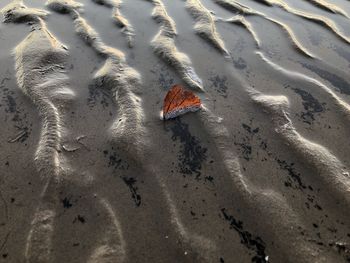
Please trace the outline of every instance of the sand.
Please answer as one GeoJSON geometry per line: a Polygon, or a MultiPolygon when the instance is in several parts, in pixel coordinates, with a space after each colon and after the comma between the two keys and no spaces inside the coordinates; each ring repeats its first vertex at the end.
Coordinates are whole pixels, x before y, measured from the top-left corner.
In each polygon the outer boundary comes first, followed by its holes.
{"type": "Polygon", "coordinates": [[[0,25],[0,196],[0,262],[87,262],[91,263],[140,262],[345,262],[350,261],[350,144],[348,139],[350,115],[350,33],[349,26],[350,2],[341,0],[49,0],[5,0],[0,3],[2,21],[0,25]],[[161,111],[167,91],[176,83],[197,94],[202,103],[201,109],[170,120],[163,120],[161,111]]]}

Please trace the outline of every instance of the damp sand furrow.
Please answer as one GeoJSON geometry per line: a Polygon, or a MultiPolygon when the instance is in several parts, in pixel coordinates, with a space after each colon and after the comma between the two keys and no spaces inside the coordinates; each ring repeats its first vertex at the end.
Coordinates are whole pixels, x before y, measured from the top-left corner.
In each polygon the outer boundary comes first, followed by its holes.
{"type": "MultiPolygon", "coordinates": [[[[332,20],[324,16],[319,15],[307,12],[291,7],[286,3],[280,0],[267,0],[267,2],[272,5],[270,6],[275,6],[279,7],[287,12],[291,14],[293,14],[304,19],[315,23],[327,29],[336,35],[340,39],[345,42],[345,43],[350,44],[350,38],[343,33],[338,27],[336,23],[332,20]]],[[[227,1],[229,0],[225,0],[223,1],[227,1]]]]}
{"type": "MultiPolygon", "coordinates": [[[[141,151],[142,145],[146,144],[144,133],[142,101],[139,95],[141,92],[141,76],[137,71],[127,65],[124,53],[117,49],[104,44],[99,35],[78,12],[73,6],[69,5],[67,7],[74,23],[76,33],[101,56],[105,59],[104,65],[96,72],[94,78],[96,87],[104,88],[110,91],[119,110],[118,118],[113,124],[110,130],[112,138],[119,144],[121,148],[124,148],[128,155],[136,160],[142,156],[141,151]]],[[[56,0],[55,3],[59,3],[66,5],[65,1],[56,0]]]]}
{"type": "MultiPolygon", "coordinates": [[[[125,156],[138,163],[142,163],[142,156],[143,146],[147,141],[144,131],[142,103],[140,96],[141,90],[141,78],[138,72],[126,64],[125,55],[117,49],[108,46],[100,39],[99,35],[78,12],[77,7],[83,7],[75,2],[70,6],[66,1],[51,1],[51,8],[55,11],[61,12],[62,8],[52,8],[52,3],[54,6],[62,6],[72,18],[76,34],[99,55],[105,59],[103,66],[96,71],[94,77],[94,88],[99,89],[106,89],[111,95],[115,104],[118,108],[118,113],[117,118],[109,129],[111,139],[125,154],[125,156]]],[[[122,228],[115,216],[109,201],[105,199],[101,199],[100,201],[105,209],[110,215],[112,221],[104,222],[112,229],[104,234],[101,241],[97,241],[95,249],[88,259],[88,262],[124,262],[127,257],[127,245],[122,236],[122,228]]]]}
{"type": "MultiPolygon", "coordinates": [[[[259,207],[263,208],[259,211],[259,215],[263,218],[268,218],[268,222],[276,222],[272,225],[278,225],[281,227],[272,233],[270,227],[268,231],[264,231],[266,225],[260,228],[263,235],[269,237],[274,236],[273,240],[278,240],[279,246],[283,246],[283,251],[290,259],[292,254],[297,256],[294,258],[302,257],[310,260],[314,257],[307,251],[316,249],[316,246],[308,243],[307,239],[299,236],[291,229],[303,226],[297,214],[295,214],[285,199],[277,192],[271,190],[267,190],[261,195],[262,189],[258,188],[255,189],[249,181],[245,180],[242,172],[240,171],[238,159],[230,146],[230,135],[226,128],[221,124],[220,118],[219,118],[212,114],[204,107],[199,114],[201,115],[200,120],[203,125],[203,129],[209,133],[209,137],[214,139],[213,143],[216,147],[221,156],[219,158],[224,164],[226,172],[233,180],[233,190],[237,195],[239,200],[246,200],[245,207],[249,207],[247,210],[259,207]],[[298,244],[291,249],[289,243],[279,237],[279,233],[287,231],[292,244],[298,244]],[[286,214],[290,215],[286,224],[281,224],[280,222],[284,221],[286,214]],[[289,212],[280,213],[282,210],[289,212]],[[273,203],[273,209],[269,204],[273,203]],[[228,134],[223,134],[225,130],[228,134]],[[254,202],[250,201],[254,198],[254,202]]],[[[262,262],[268,260],[263,257],[262,262]]]]}
{"type": "Polygon", "coordinates": [[[153,39],[151,43],[154,53],[175,69],[183,81],[192,89],[196,91],[204,91],[202,82],[195,71],[192,65],[190,58],[184,53],[180,52],[177,48],[175,44],[175,39],[177,34],[175,22],[173,20],[168,14],[164,5],[161,0],[149,0],[154,6],[152,17],[157,23],[161,25],[160,29],[158,33],[153,39]]]}
{"type": "Polygon", "coordinates": [[[183,223],[179,214],[176,206],[169,193],[169,190],[163,183],[162,188],[170,211],[171,217],[171,222],[174,228],[175,228],[185,244],[189,244],[192,249],[198,254],[197,259],[201,262],[211,262],[214,258],[215,253],[217,249],[217,245],[211,240],[201,235],[195,233],[186,227],[183,223]]]}
{"type": "Polygon", "coordinates": [[[237,14],[248,16],[251,15],[256,15],[257,13],[256,11],[250,8],[235,1],[231,0],[213,0],[213,2],[226,9],[237,14]]]}
{"type": "MultiPolygon", "coordinates": [[[[244,214],[245,218],[249,218],[251,213],[260,218],[265,218],[264,223],[255,225],[259,233],[263,240],[274,240],[274,243],[278,245],[281,254],[290,260],[302,258],[307,262],[312,262],[316,254],[312,255],[309,251],[317,251],[317,245],[307,241],[312,237],[304,236],[300,236],[294,229],[306,229],[307,227],[300,216],[296,213],[283,195],[277,191],[268,188],[266,189],[262,188],[246,178],[242,169],[237,154],[233,151],[233,147],[229,142],[231,137],[229,132],[222,123],[222,119],[211,113],[208,109],[204,108],[200,114],[200,118],[218,150],[219,158],[221,161],[222,173],[231,178],[231,191],[235,193],[235,199],[239,199],[242,206],[245,207],[245,211],[240,212],[244,214]],[[287,233],[282,237],[279,233],[287,233]]],[[[262,258],[260,256],[260,262],[269,262],[268,251],[267,256],[262,258]]],[[[331,257],[325,255],[319,262],[327,262],[331,257]]],[[[269,251],[269,244],[265,247],[269,251]]],[[[324,252],[318,252],[320,256],[324,252]]]]}
{"type": "MultiPolygon", "coordinates": [[[[148,171],[153,174],[153,168],[150,168],[143,162],[150,157],[143,153],[147,150],[146,144],[147,140],[145,131],[143,129],[144,125],[141,123],[143,120],[141,102],[140,98],[133,94],[129,95],[130,90],[135,90],[135,86],[140,86],[140,77],[134,70],[126,66],[124,55],[120,52],[104,45],[100,39],[96,31],[92,29],[84,19],[73,9],[72,13],[77,33],[100,54],[107,58],[105,65],[95,73],[95,80],[98,86],[102,86],[113,89],[118,89],[115,98],[116,102],[119,106],[120,115],[119,119],[113,126],[112,130],[113,132],[112,137],[116,144],[122,148],[128,156],[148,171]],[[125,80],[120,76],[125,74],[125,80]]],[[[207,248],[203,248],[203,244],[196,239],[205,240],[198,235],[189,234],[182,226],[181,221],[173,211],[173,207],[167,198],[167,204],[172,216],[171,222],[177,222],[174,226],[185,243],[190,245],[193,249],[203,251],[200,253],[206,253],[207,248]]],[[[163,193],[167,196],[167,190],[163,193]]]]}
{"type": "Polygon", "coordinates": [[[350,17],[339,7],[334,4],[329,3],[324,0],[305,0],[309,3],[321,9],[335,14],[339,14],[348,18],[350,17]]]}
{"type": "Polygon", "coordinates": [[[318,87],[318,88],[323,90],[329,97],[336,106],[339,107],[339,111],[343,113],[346,117],[346,118],[350,120],[350,105],[328,87],[319,81],[305,74],[289,70],[284,68],[285,67],[280,66],[273,62],[268,58],[261,52],[256,52],[259,57],[268,65],[274,69],[281,74],[289,76],[296,79],[301,79],[318,87]]]}
{"type": "Polygon", "coordinates": [[[125,36],[126,37],[129,48],[132,48],[135,44],[135,35],[133,27],[130,23],[123,15],[120,10],[123,3],[122,0],[91,0],[96,3],[113,9],[112,12],[112,18],[116,25],[121,28],[122,32],[125,36]]]}
{"type": "MultiPolygon", "coordinates": [[[[249,210],[251,208],[261,207],[259,214],[261,218],[268,218],[272,225],[280,225],[279,229],[271,233],[271,227],[268,231],[264,231],[266,224],[259,229],[264,236],[277,241],[280,247],[284,247],[281,252],[290,258],[304,258],[311,262],[314,256],[309,253],[310,250],[316,250],[317,246],[309,243],[306,237],[301,237],[291,229],[303,228],[306,227],[299,218],[298,214],[294,213],[287,201],[278,193],[269,189],[263,190],[258,187],[256,188],[248,181],[244,177],[243,173],[239,169],[239,163],[229,142],[230,138],[229,132],[225,135],[221,134],[228,130],[220,123],[220,119],[212,114],[208,114],[209,111],[204,107],[200,113],[204,130],[210,134],[209,138],[215,138],[214,142],[220,154],[220,158],[225,164],[225,169],[233,180],[233,190],[237,195],[239,200],[247,200],[244,206],[249,210]],[[290,238],[290,241],[283,240],[278,234],[282,232],[288,232],[287,236],[290,238]],[[211,119],[218,119],[214,123],[210,124],[211,119]],[[289,243],[298,244],[291,248],[289,243]],[[286,214],[290,215],[288,219],[284,218],[286,214]],[[282,221],[287,222],[286,224],[281,224],[282,221]],[[254,202],[250,201],[254,198],[254,202]]],[[[320,262],[327,262],[327,256],[320,262]]],[[[269,259],[263,257],[261,263],[269,259]]]]}
{"type": "Polygon", "coordinates": [[[226,22],[235,24],[244,28],[251,34],[256,44],[257,48],[260,48],[261,46],[261,42],[258,37],[251,24],[243,15],[237,15],[233,17],[226,20],[225,20],[226,22]]]}
{"type": "Polygon", "coordinates": [[[13,0],[0,11],[3,15],[3,22],[8,23],[12,22],[13,23],[23,23],[27,22],[32,23],[36,23],[40,22],[40,20],[45,18],[48,14],[49,13],[45,11],[40,9],[34,8],[28,8],[25,4],[24,6],[23,0],[13,0]]]}
{"type": "Polygon", "coordinates": [[[106,234],[102,239],[97,241],[98,245],[94,250],[88,259],[87,263],[113,262],[118,263],[125,262],[127,257],[126,250],[126,243],[124,239],[121,225],[114,211],[109,202],[105,198],[99,199],[102,207],[104,207],[107,214],[107,222],[105,230],[106,234]]]}
{"type": "MultiPolygon", "coordinates": [[[[234,191],[241,197],[248,196],[246,207],[263,207],[259,211],[261,217],[266,218],[270,218],[266,221],[277,223],[272,223],[274,226],[279,225],[281,228],[275,232],[271,233],[271,229],[264,233],[264,226],[261,230],[266,236],[274,235],[274,240],[279,240],[279,233],[284,232],[289,232],[290,229],[302,229],[307,227],[299,217],[298,214],[294,213],[291,207],[288,203],[279,193],[272,190],[263,190],[253,185],[249,180],[245,179],[239,167],[239,162],[227,143],[230,137],[228,130],[225,134],[226,128],[220,124],[222,119],[212,115],[209,111],[204,108],[201,112],[204,116],[202,120],[210,134],[210,138],[215,138],[215,144],[218,148],[227,171],[234,180],[234,186],[239,188],[234,191]],[[252,199],[256,200],[254,205],[249,203],[252,199]],[[283,210],[290,211],[285,213],[279,213],[283,210]],[[290,215],[288,219],[284,218],[286,214],[290,215]],[[288,222],[291,222],[286,224],[280,222],[288,222]],[[211,125],[207,124],[213,121],[211,125]],[[262,192],[267,194],[260,194],[262,192]]],[[[292,230],[287,236],[291,239],[288,243],[286,240],[281,240],[277,243],[283,248],[281,252],[286,254],[287,258],[291,259],[297,254],[296,258],[302,257],[304,260],[312,262],[317,253],[321,254],[320,262],[326,262],[334,260],[333,255],[325,253],[321,251],[311,255],[309,251],[314,251],[318,250],[316,244],[310,243],[311,237],[301,237],[292,230]],[[293,244],[292,248],[289,244],[293,244]]],[[[248,94],[252,94],[253,89],[247,88],[248,94]]]]}
{"type": "MultiPolygon", "coordinates": [[[[73,16],[75,20],[76,31],[81,36],[100,54],[107,58],[105,65],[95,73],[95,80],[98,86],[105,87],[118,88],[115,103],[119,105],[120,117],[111,129],[116,132],[112,134],[113,141],[124,150],[127,155],[145,169],[144,170],[154,174],[153,169],[148,167],[145,162],[149,157],[150,154],[144,154],[148,147],[146,144],[147,141],[146,134],[142,127],[144,128],[142,110],[140,103],[141,99],[135,95],[135,97],[126,96],[130,89],[135,89],[135,86],[140,86],[140,79],[138,74],[133,70],[126,66],[124,55],[119,51],[114,50],[104,45],[97,34],[78,13],[74,11],[73,16]],[[124,81],[119,75],[125,74],[129,77],[124,81]],[[113,59],[115,56],[120,62],[116,63],[113,59]]],[[[199,254],[207,253],[208,247],[204,248],[200,241],[206,240],[199,235],[190,234],[182,225],[181,219],[173,212],[175,208],[172,204],[171,200],[166,199],[166,202],[172,216],[171,221],[175,223],[174,227],[185,244],[189,244],[195,250],[201,251],[199,254]]],[[[164,187],[161,187],[166,197],[168,194],[166,189],[164,192],[164,187]]],[[[150,163],[156,163],[152,159],[150,163]]],[[[157,178],[159,183],[161,178],[157,178]]]]}
{"type": "Polygon", "coordinates": [[[224,43],[216,29],[215,20],[213,16],[208,9],[207,10],[199,0],[186,0],[186,7],[191,15],[196,21],[194,27],[195,32],[201,37],[221,52],[227,56],[228,56],[228,51],[227,51],[224,43]]]}
{"type": "Polygon", "coordinates": [[[272,22],[280,27],[286,34],[291,41],[295,50],[304,55],[310,58],[316,58],[315,55],[314,55],[303,46],[296,37],[292,29],[287,25],[277,20],[266,16],[266,19],[272,22]]]}
{"type": "Polygon", "coordinates": [[[294,33],[292,29],[287,25],[258,11],[253,10],[248,7],[237,2],[233,0],[214,0],[214,2],[223,7],[231,11],[240,14],[224,21],[240,25],[247,29],[249,33],[253,36],[254,40],[256,43],[258,48],[260,48],[261,44],[259,39],[250,22],[248,22],[246,16],[258,16],[271,22],[275,24],[281,28],[291,42],[294,49],[299,53],[309,58],[315,58],[315,56],[309,51],[299,42],[294,33]]]}
{"type": "Polygon", "coordinates": [[[281,136],[296,154],[311,166],[316,172],[318,179],[322,180],[327,187],[334,195],[338,202],[348,207],[350,203],[349,195],[350,187],[350,182],[347,177],[348,171],[344,164],[339,161],[337,157],[332,154],[329,150],[321,145],[307,139],[297,132],[288,116],[289,101],[287,97],[283,96],[276,96],[264,95],[258,92],[256,94],[252,93],[252,99],[259,105],[268,111],[272,116],[274,124],[276,128],[276,133],[281,136]]]}
{"type": "Polygon", "coordinates": [[[14,49],[16,76],[18,85],[22,92],[29,97],[37,109],[42,120],[42,125],[39,143],[38,143],[35,155],[35,163],[39,174],[45,181],[45,185],[41,193],[41,200],[34,215],[26,244],[25,257],[28,262],[48,262],[51,258],[50,251],[53,232],[53,222],[55,215],[54,207],[56,201],[55,196],[59,183],[62,179],[62,170],[65,165],[64,158],[60,153],[60,148],[62,133],[65,132],[63,125],[64,114],[64,107],[74,98],[74,94],[69,85],[69,79],[65,69],[68,57],[68,52],[66,47],[57,40],[53,34],[49,32],[42,18],[49,14],[43,10],[28,8],[24,5],[22,1],[14,1],[7,6],[2,11],[7,18],[5,22],[29,22],[33,25],[31,33],[14,49]]]}
{"type": "MultiPolygon", "coordinates": [[[[187,11],[193,18],[194,28],[202,39],[193,35],[191,21],[184,8],[171,4],[173,16],[169,16],[163,3],[172,0],[147,0],[154,5],[153,18],[159,25],[159,32],[152,42],[153,53],[148,43],[155,33],[149,33],[149,26],[156,27],[152,19],[132,18],[141,48],[137,45],[126,54],[101,39],[102,27],[94,28],[91,24],[95,16],[84,17],[83,4],[72,0],[48,0],[47,8],[68,16],[54,14],[38,9],[26,8],[21,1],[12,1],[24,6],[7,16],[7,22],[29,22],[33,29],[15,52],[17,77],[20,88],[38,110],[43,124],[40,140],[45,142],[37,152],[42,152],[45,158],[35,160],[40,175],[54,174],[58,180],[52,180],[45,184],[29,232],[25,249],[21,246],[19,235],[12,231],[8,243],[26,256],[7,254],[7,244],[0,254],[10,262],[87,262],[91,263],[116,262],[229,262],[233,259],[256,262],[342,262],[348,255],[348,222],[346,209],[349,204],[349,189],[346,153],[346,138],[341,139],[347,126],[339,115],[350,116],[347,93],[339,92],[309,76],[312,70],[297,63],[313,66],[320,62],[328,71],[335,69],[313,56],[296,38],[302,33],[294,30],[297,25],[282,22],[271,13],[249,8],[235,1],[217,0],[236,4],[225,6],[237,15],[231,19],[219,19],[203,5],[213,0],[186,0],[187,11]],[[72,43],[77,44],[82,56],[88,47],[97,54],[91,61],[92,66],[83,77],[92,78],[89,88],[101,90],[115,108],[91,108],[74,113],[69,104],[73,97],[68,76],[76,75],[76,71],[66,72],[67,57],[72,69],[81,66],[83,62],[73,63],[68,53],[74,51],[64,47],[48,29],[56,30],[69,39],[68,32],[52,23],[65,19],[72,24],[72,43]],[[194,91],[209,91],[201,96],[203,108],[198,112],[185,115],[175,120],[163,122],[158,116],[161,100],[168,87],[179,81],[176,75],[194,91]],[[313,125],[306,125],[298,121],[294,122],[301,106],[298,95],[283,89],[281,96],[275,95],[272,91],[279,93],[279,84],[285,88],[289,83],[311,93],[324,105],[326,113],[318,115],[313,125]],[[181,170],[182,147],[191,148],[188,155],[195,155],[205,148],[206,158],[198,168],[202,178],[185,174],[181,170]],[[72,120],[82,127],[82,131],[93,128],[83,141],[85,147],[67,152],[61,142],[71,134],[66,130],[72,120]],[[287,35],[295,50],[303,56],[291,51],[282,34],[267,34],[254,28],[265,19],[275,24],[287,35]],[[285,186],[287,169],[293,170],[306,189],[296,189],[285,186]],[[255,43],[242,31],[232,36],[231,27],[226,25],[219,29],[215,23],[219,20],[244,27],[254,38],[255,43]],[[249,161],[245,159],[236,143],[242,139],[251,150],[249,161]],[[189,58],[193,53],[200,57],[191,57],[201,68],[202,82],[196,74],[189,58]],[[240,82],[240,77],[255,80],[259,74],[265,76],[251,88],[248,84],[240,82]],[[177,31],[173,17],[180,24],[185,21],[186,30],[181,30],[181,41],[177,42],[177,31]],[[107,126],[100,119],[92,120],[83,114],[109,115],[107,126]],[[226,48],[236,58],[242,59],[241,69],[226,57],[226,48]],[[112,161],[127,163],[122,167],[109,167],[101,155],[112,161]],[[290,168],[279,168],[274,156],[282,156],[290,168]],[[87,177],[67,163],[76,164],[82,160],[78,167],[86,166],[87,177]],[[190,132],[200,140],[201,146],[194,141],[182,141],[190,132]],[[186,124],[190,129],[173,132],[177,123],[186,124]],[[337,134],[340,141],[333,146],[326,140],[337,134]],[[319,209],[313,208],[312,198],[318,198],[319,209]],[[168,65],[158,69],[159,57],[168,65]],[[222,89],[224,93],[219,93],[208,78],[222,89]],[[169,79],[160,85],[158,80],[165,75],[169,79]],[[266,149],[259,148],[260,139],[264,140],[266,149]],[[61,200],[58,194],[73,194],[61,200]],[[273,50],[265,50],[265,39],[273,50]],[[259,52],[254,53],[254,48],[263,49],[266,54],[259,52]],[[31,56],[17,54],[28,54],[30,50],[37,50],[31,56]],[[290,64],[301,72],[287,69],[290,64]],[[36,61],[42,65],[30,67],[36,61]],[[208,23],[203,30],[200,23],[208,23]],[[175,72],[169,71],[167,66],[173,67],[175,72]],[[47,28],[43,21],[48,16],[47,28]],[[269,55],[278,62],[269,61],[269,55]]],[[[15,197],[7,201],[9,218],[17,222],[18,217],[24,217],[20,210],[25,196],[4,188],[4,198],[15,197]]],[[[114,10],[118,0],[93,0],[114,10]]],[[[42,186],[32,186],[26,176],[19,175],[30,192],[42,186]]],[[[5,174],[13,173],[10,160],[10,167],[3,166],[5,174]]],[[[91,1],[83,1],[86,7],[97,8],[91,1]]],[[[123,1],[136,9],[134,2],[123,1]]],[[[278,11],[289,17],[281,8],[273,8],[278,11]]],[[[271,7],[270,1],[259,0],[271,7]]],[[[85,83],[74,87],[84,89],[85,83]]],[[[13,147],[21,144],[12,142],[13,147]]],[[[4,88],[0,84],[0,94],[4,88]]]]}

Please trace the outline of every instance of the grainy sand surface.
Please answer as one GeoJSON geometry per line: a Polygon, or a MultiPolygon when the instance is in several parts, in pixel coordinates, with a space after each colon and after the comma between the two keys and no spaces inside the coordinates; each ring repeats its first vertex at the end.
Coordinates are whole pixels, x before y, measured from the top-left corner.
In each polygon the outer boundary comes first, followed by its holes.
{"type": "Polygon", "coordinates": [[[2,19],[0,29],[0,262],[60,263],[65,262],[113,263],[126,262],[235,262],[350,262],[350,142],[348,138],[350,130],[350,2],[346,0],[47,0],[1,0],[0,5],[2,19]],[[200,97],[203,106],[199,111],[165,121],[161,117],[164,96],[174,84],[180,84],[200,97]]]}

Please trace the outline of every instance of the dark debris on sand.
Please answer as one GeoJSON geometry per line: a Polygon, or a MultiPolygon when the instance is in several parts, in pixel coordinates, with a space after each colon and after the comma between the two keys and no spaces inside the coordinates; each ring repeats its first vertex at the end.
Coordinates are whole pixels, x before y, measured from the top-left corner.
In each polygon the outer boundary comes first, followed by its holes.
{"type": "Polygon", "coordinates": [[[266,254],[265,253],[266,246],[264,242],[261,238],[257,236],[253,236],[251,233],[244,229],[243,224],[243,222],[236,219],[231,215],[228,214],[225,208],[222,208],[221,211],[224,217],[224,219],[230,223],[230,228],[234,230],[238,233],[241,240],[241,242],[244,246],[250,250],[255,251],[255,255],[252,257],[251,261],[257,263],[263,263],[268,262],[268,258],[266,254]]]}
{"type": "Polygon", "coordinates": [[[131,177],[122,177],[122,178],[124,182],[128,187],[131,193],[132,198],[136,206],[139,207],[141,204],[141,196],[138,192],[138,187],[136,185],[137,180],[135,178],[131,177]]]}
{"type": "Polygon", "coordinates": [[[300,62],[300,63],[303,67],[308,69],[317,74],[317,75],[331,83],[338,91],[344,94],[349,95],[350,95],[350,84],[348,81],[341,77],[337,75],[326,70],[320,68],[314,65],[311,65],[306,63],[300,62]]]}
{"type": "Polygon", "coordinates": [[[29,124],[26,118],[27,114],[19,107],[16,101],[15,92],[11,91],[9,87],[7,87],[6,82],[10,81],[10,78],[5,77],[1,80],[0,85],[0,92],[2,100],[4,104],[0,103],[0,108],[4,107],[4,110],[8,115],[5,120],[7,122],[8,120],[13,122],[13,126],[17,129],[17,132],[7,139],[9,143],[14,143],[18,142],[23,143],[28,139],[31,133],[31,128],[32,124],[29,124]],[[7,117],[10,116],[10,118],[7,117]]]}
{"type": "Polygon", "coordinates": [[[214,75],[208,79],[211,83],[211,87],[213,87],[218,93],[220,95],[225,98],[227,98],[227,92],[228,88],[227,83],[227,78],[226,76],[214,75]]]}
{"type": "Polygon", "coordinates": [[[326,111],[326,103],[322,103],[317,100],[312,94],[300,88],[297,88],[286,85],[285,88],[291,88],[294,92],[300,96],[302,100],[302,104],[305,111],[301,112],[300,116],[304,122],[311,125],[315,119],[315,114],[318,114],[326,111]]]}
{"type": "Polygon", "coordinates": [[[202,147],[199,140],[194,136],[190,133],[188,124],[184,123],[178,117],[173,123],[170,128],[172,132],[172,140],[176,141],[179,139],[181,143],[181,147],[180,152],[178,156],[180,172],[186,175],[190,175],[194,174],[198,180],[201,174],[202,163],[207,160],[207,148],[202,147]]]}

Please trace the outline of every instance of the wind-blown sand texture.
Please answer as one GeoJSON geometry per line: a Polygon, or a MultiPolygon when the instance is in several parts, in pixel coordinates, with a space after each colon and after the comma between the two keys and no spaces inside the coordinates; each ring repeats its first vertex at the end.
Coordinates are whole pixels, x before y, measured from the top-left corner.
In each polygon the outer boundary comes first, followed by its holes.
{"type": "Polygon", "coordinates": [[[2,121],[0,147],[0,262],[87,262],[91,263],[130,262],[348,262],[350,258],[350,144],[348,139],[350,115],[350,19],[350,2],[346,0],[155,0],[5,0],[0,3],[2,19],[0,26],[0,116],[2,121]],[[165,95],[176,83],[193,92],[197,101],[201,103],[200,109],[170,120],[163,120],[161,112],[165,95]]]}

